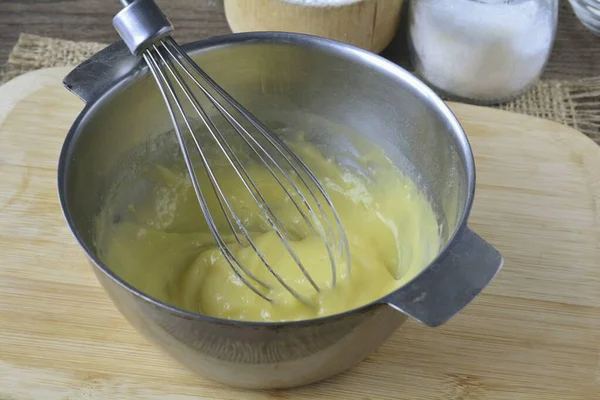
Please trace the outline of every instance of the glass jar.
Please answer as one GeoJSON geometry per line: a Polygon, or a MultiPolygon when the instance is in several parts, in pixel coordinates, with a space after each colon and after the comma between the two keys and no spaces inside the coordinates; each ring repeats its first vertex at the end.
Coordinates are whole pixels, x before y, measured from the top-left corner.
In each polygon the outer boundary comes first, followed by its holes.
{"type": "Polygon", "coordinates": [[[490,104],[508,101],[520,95],[540,77],[550,55],[556,31],[558,10],[558,0],[414,0],[410,3],[409,26],[411,58],[417,75],[445,97],[478,104],[490,104]]]}
{"type": "Polygon", "coordinates": [[[600,36],[600,1],[596,0],[569,0],[574,12],[581,23],[585,26],[592,32],[596,35],[600,36]]]}

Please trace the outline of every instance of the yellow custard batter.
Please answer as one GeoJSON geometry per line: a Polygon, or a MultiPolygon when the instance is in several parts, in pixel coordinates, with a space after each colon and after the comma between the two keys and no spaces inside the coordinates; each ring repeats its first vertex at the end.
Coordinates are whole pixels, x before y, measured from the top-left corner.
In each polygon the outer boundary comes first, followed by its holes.
{"type": "MultiPolygon", "coordinates": [[[[236,258],[256,275],[271,286],[270,290],[260,289],[274,301],[267,302],[247,288],[235,274],[216,245],[199,208],[193,188],[185,172],[158,165],[146,174],[155,185],[151,195],[139,204],[130,206],[130,217],[112,226],[106,241],[100,244],[103,261],[120,277],[143,292],[168,304],[190,311],[222,318],[250,321],[279,321],[309,319],[347,311],[382,297],[409,281],[435,257],[440,247],[439,229],[434,213],[429,203],[413,182],[398,170],[377,148],[363,155],[359,162],[368,168],[370,176],[366,176],[324,157],[320,151],[303,140],[289,144],[318,177],[332,199],[347,234],[351,257],[351,271],[348,275],[345,257],[336,251],[337,285],[331,289],[332,274],[330,260],[322,239],[313,235],[299,215],[294,205],[265,168],[257,164],[247,166],[251,176],[291,237],[291,246],[321,290],[317,294],[277,236],[268,225],[239,179],[231,169],[218,169],[217,174],[219,180],[255,243],[275,270],[295,289],[309,300],[309,305],[297,300],[278,283],[250,247],[237,245],[213,196],[207,197],[216,222],[236,258]]],[[[211,190],[205,176],[199,176],[206,193],[211,190]]]]}

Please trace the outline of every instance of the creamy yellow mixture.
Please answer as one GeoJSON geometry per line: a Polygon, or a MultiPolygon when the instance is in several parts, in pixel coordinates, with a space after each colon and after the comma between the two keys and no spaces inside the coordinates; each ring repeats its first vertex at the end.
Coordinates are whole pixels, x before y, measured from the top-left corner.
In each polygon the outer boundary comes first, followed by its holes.
{"type": "MultiPolygon", "coordinates": [[[[306,301],[300,302],[281,286],[248,245],[240,246],[235,240],[213,196],[207,198],[218,226],[234,256],[258,277],[270,285],[269,290],[249,280],[273,301],[267,302],[247,288],[233,271],[216,245],[200,211],[194,191],[185,172],[158,165],[146,175],[156,184],[151,195],[139,204],[130,206],[130,216],[113,225],[105,243],[101,243],[103,259],[121,278],[152,297],[185,310],[228,319],[255,321],[275,321],[308,319],[347,311],[382,297],[409,281],[435,257],[440,247],[439,229],[430,204],[412,181],[403,174],[377,149],[366,152],[359,162],[370,171],[367,177],[324,157],[316,148],[302,140],[290,145],[320,179],[336,207],[347,235],[351,257],[351,271],[348,275],[345,257],[336,250],[337,282],[335,289],[331,287],[332,275],[330,260],[322,239],[312,233],[292,202],[265,168],[254,163],[246,167],[291,238],[291,247],[320,288],[319,294],[314,290],[278,237],[268,225],[239,179],[231,169],[219,169],[217,177],[252,238],[269,263],[306,301]]],[[[205,193],[211,193],[206,176],[199,174],[205,193]]]]}

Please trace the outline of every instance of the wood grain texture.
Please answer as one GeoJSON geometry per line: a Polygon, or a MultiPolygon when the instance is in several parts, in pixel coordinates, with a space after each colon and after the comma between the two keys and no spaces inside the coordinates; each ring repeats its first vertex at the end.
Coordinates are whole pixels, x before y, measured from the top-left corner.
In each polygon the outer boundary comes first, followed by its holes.
{"type": "MultiPolygon", "coordinates": [[[[10,52],[21,32],[64,39],[112,43],[120,38],[112,26],[112,17],[121,9],[120,1],[113,0],[0,0],[0,66],[5,63],[10,52]]],[[[201,39],[207,37],[231,32],[225,19],[221,0],[158,0],[157,2],[176,27],[175,38],[183,43],[201,39]]]]}
{"type": "MultiPolygon", "coordinates": [[[[5,63],[12,48],[21,32],[72,40],[82,40],[109,43],[116,41],[118,37],[111,24],[112,18],[120,6],[118,0],[0,0],[0,66],[5,63]]],[[[580,24],[566,0],[559,0],[560,7],[558,32],[553,52],[544,75],[544,79],[570,79],[597,76],[600,70],[600,40],[580,24]]],[[[182,43],[231,32],[224,15],[222,0],[156,0],[176,26],[175,37],[182,43]]],[[[411,69],[407,54],[405,24],[401,22],[399,33],[383,53],[384,56],[405,67],[411,69]]]]}
{"type": "Polygon", "coordinates": [[[335,7],[317,7],[298,2],[275,0],[224,0],[225,15],[232,32],[272,31],[285,31],[315,35],[345,42],[379,54],[391,41],[397,32],[403,4],[403,0],[365,0],[355,1],[335,7]]]}
{"type": "Polygon", "coordinates": [[[504,268],[488,288],[469,307],[441,328],[431,329],[410,321],[373,355],[347,373],[321,383],[293,390],[251,392],[230,389],[193,375],[146,342],[126,323],[100,288],[88,264],[64,223],[56,195],[56,163],[62,140],[83,104],[60,86],[60,80],[69,69],[60,68],[29,73],[0,87],[0,400],[59,399],[257,399],[494,399],[576,400],[600,398],[600,148],[580,133],[555,123],[490,109],[458,104],[451,105],[468,133],[476,158],[478,178],[476,199],[469,225],[501,251],[506,259],[504,268]]]}

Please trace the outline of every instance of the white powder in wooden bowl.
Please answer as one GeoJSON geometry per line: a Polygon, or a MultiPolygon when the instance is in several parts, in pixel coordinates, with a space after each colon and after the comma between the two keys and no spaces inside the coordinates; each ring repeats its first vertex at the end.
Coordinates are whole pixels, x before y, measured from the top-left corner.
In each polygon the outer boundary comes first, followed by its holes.
{"type": "Polygon", "coordinates": [[[289,3],[294,3],[300,5],[308,6],[313,7],[337,7],[347,5],[358,2],[363,0],[282,0],[289,3]]]}

